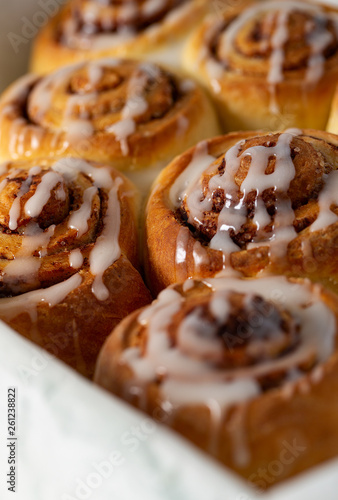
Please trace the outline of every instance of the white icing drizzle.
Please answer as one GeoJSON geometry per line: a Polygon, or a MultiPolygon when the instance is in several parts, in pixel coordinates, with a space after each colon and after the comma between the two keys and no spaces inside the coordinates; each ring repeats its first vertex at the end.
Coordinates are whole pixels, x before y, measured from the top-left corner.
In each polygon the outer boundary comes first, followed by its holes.
{"type": "Polygon", "coordinates": [[[245,421],[246,413],[246,408],[245,404],[244,404],[237,407],[233,413],[231,420],[228,424],[230,431],[230,435],[233,443],[232,448],[233,462],[239,467],[244,467],[248,465],[251,459],[249,445],[248,447],[247,436],[245,421]]]}
{"type": "Polygon", "coordinates": [[[161,11],[161,10],[165,5],[165,1],[163,0],[146,0],[142,7],[142,11],[145,15],[150,16],[155,14],[161,11]]]}
{"type": "Polygon", "coordinates": [[[8,321],[10,321],[18,315],[18,312],[29,314],[33,323],[37,322],[37,308],[39,304],[47,303],[49,307],[53,307],[63,301],[67,295],[80,286],[82,279],[79,274],[75,274],[70,278],[63,282],[57,284],[45,289],[41,289],[23,294],[15,297],[5,298],[0,298],[0,311],[1,317],[8,321]]]}
{"type": "MultiPolygon", "coordinates": [[[[26,103],[28,95],[33,104],[38,120],[43,117],[45,112],[49,109],[51,96],[50,87],[50,77],[40,79],[35,75],[29,75],[19,79],[4,95],[1,100],[0,121],[0,131],[6,122],[10,126],[9,137],[8,150],[12,159],[16,159],[24,157],[29,158],[40,146],[42,141],[47,133],[43,127],[31,124],[22,114],[22,110],[26,103]],[[35,89],[41,88],[41,92],[35,89]]],[[[58,143],[60,134],[55,133],[53,136],[53,142],[58,143]]],[[[0,142],[4,141],[1,135],[0,142]]]]}
{"type": "MultiPolygon", "coordinates": [[[[295,175],[295,169],[291,156],[290,144],[294,135],[300,135],[303,131],[296,129],[290,129],[279,135],[277,143],[274,147],[254,146],[240,152],[244,142],[240,141],[229,149],[225,155],[225,174],[217,173],[210,178],[208,186],[208,195],[203,194],[201,183],[201,174],[208,171],[215,158],[207,154],[207,143],[201,143],[196,149],[191,161],[174,183],[170,191],[170,201],[176,208],[184,199],[189,210],[188,223],[202,223],[204,213],[210,210],[212,206],[212,196],[216,189],[220,189],[225,193],[226,201],[218,217],[217,231],[211,240],[209,245],[211,249],[223,251],[224,257],[224,268],[229,266],[231,253],[239,251],[240,247],[232,240],[230,230],[238,233],[247,220],[247,209],[245,203],[247,195],[253,191],[257,192],[255,210],[253,221],[257,228],[257,235],[254,242],[247,244],[247,250],[259,246],[269,246],[270,258],[285,256],[288,243],[298,235],[293,227],[294,215],[290,200],[284,198],[295,175]],[[269,188],[273,188],[276,194],[276,210],[272,234],[265,232],[265,227],[271,222],[271,218],[262,199],[262,193],[269,188]],[[250,167],[244,180],[239,188],[234,181],[242,160],[247,157],[251,158],[250,167]],[[265,174],[270,157],[276,157],[275,170],[269,174],[265,174]]],[[[178,236],[177,244],[176,263],[184,262],[187,249],[185,243],[188,239],[188,235],[182,227],[178,236]]]]}
{"type": "MultiPolygon", "coordinates": [[[[24,157],[31,157],[41,145],[47,141],[50,150],[57,150],[58,156],[73,151],[79,153],[78,149],[87,148],[97,133],[102,133],[101,129],[97,127],[95,117],[92,121],[88,108],[94,109],[97,102],[98,94],[95,87],[103,77],[105,68],[116,68],[122,61],[114,58],[105,58],[97,61],[84,63],[64,68],[42,78],[21,79],[2,101],[0,116],[0,132],[3,122],[9,122],[10,129],[8,149],[12,158],[17,159],[24,157]],[[70,94],[69,87],[72,76],[83,69],[88,75],[87,93],[70,94]],[[64,97],[65,110],[57,124],[51,111],[54,99],[58,108],[59,94],[64,97]],[[34,114],[34,120],[40,125],[32,125],[22,113],[25,107],[34,114]]],[[[128,140],[137,131],[137,123],[135,119],[145,113],[149,106],[146,96],[146,88],[149,81],[149,76],[156,78],[160,73],[160,69],[152,63],[140,63],[135,69],[128,83],[126,101],[118,121],[105,127],[105,132],[113,134],[119,144],[123,156],[127,156],[130,151],[128,140]]],[[[189,125],[183,116],[177,126],[178,132],[185,133],[189,125]]],[[[187,87],[194,85],[189,80],[185,80],[183,85],[187,87]]]]}
{"type": "Polygon", "coordinates": [[[67,136],[70,142],[74,142],[78,141],[82,139],[90,139],[94,135],[95,129],[93,125],[89,121],[74,119],[69,119],[64,122],[67,129],[67,136]]]}
{"type": "Polygon", "coordinates": [[[186,293],[190,290],[195,286],[195,280],[191,278],[188,278],[182,285],[183,292],[186,293]]]}
{"type": "Polygon", "coordinates": [[[20,117],[12,120],[11,123],[8,148],[12,159],[18,159],[22,157],[31,157],[33,152],[38,149],[41,143],[41,140],[44,134],[44,130],[38,126],[28,124],[25,119],[20,117]]]}
{"type": "Polygon", "coordinates": [[[189,128],[190,121],[189,120],[186,116],[182,115],[181,114],[178,118],[177,123],[177,129],[176,136],[178,139],[182,139],[185,135],[189,128]]]}
{"type": "Polygon", "coordinates": [[[13,159],[17,158],[17,145],[24,142],[23,135],[23,127],[28,122],[21,116],[21,108],[28,96],[31,85],[36,82],[37,78],[35,75],[26,75],[13,84],[5,93],[1,98],[0,121],[0,143],[3,142],[2,130],[5,130],[5,121],[11,121],[10,140],[8,146],[10,154],[13,159]]]}
{"type": "Polygon", "coordinates": [[[8,282],[15,281],[18,277],[25,282],[36,279],[41,263],[40,257],[44,257],[47,253],[47,248],[50,241],[54,234],[55,229],[55,225],[51,225],[47,230],[42,230],[37,223],[31,222],[26,228],[20,249],[16,254],[14,260],[9,261],[4,270],[3,282],[8,282]],[[35,252],[38,256],[33,256],[35,252]]]}
{"type": "MultiPolygon", "coordinates": [[[[218,359],[222,348],[222,343],[221,339],[215,339],[213,330],[207,320],[204,320],[201,314],[201,310],[197,309],[184,318],[178,328],[177,337],[177,345],[183,353],[190,351],[194,355],[202,355],[206,357],[209,356],[218,359]]],[[[226,300],[225,305],[225,309],[228,304],[226,300]]]]}
{"type": "MultiPolygon", "coordinates": [[[[67,93],[67,87],[72,76],[82,69],[86,70],[88,76],[89,86],[94,89],[85,94],[67,95],[66,107],[61,124],[60,132],[52,135],[51,142],[56,146],[60,140],[64,151],[71,145],[76,145],[80,140],[89,141],[96,133],[95,124],[91,121],[88,111],[88,107],[94,108],[98,93],[95,88],[104,74],[104,67],[113,68],[119,64],[119,60],[106,58],[98,61],[80,64],[62,69],[37,81],[30,94],[30,106],[34,108],[37,120],[41,120],[48,114],[54,96],[60,93],[67,93]]],[[[145,97],[149,75],[157,76],[160,70],[155,66],[149,63],[140,63],[135,70],[130,79],[128,85],[126,102],[121,112],[121,118],[118,122],[106,127],[106,131],[115,135],[116,139],[120,144],[121,150],[124,156],[128,155],[129,151],[128,139],[136,130],[135,118],[145,113],[148,108],[148,103],[145,97]]],[[[41,143],[41,139],[46,130],[42,127],[37,127],[27,124],[27,120],[19,115],[16,119],[12,120],[12,126],[11,137],[14,143],[10,145],[11,154],[15,157],[27,154],[26,140],[31,137],[31,146],[29,151],[38,148],[41,143]]],[[[9,116],[13,111],[12,106],[6,106],[6,112],[9,116]]],[[[25,93],[21,100],[21,106],[28,94],[28,86],[25,93]]]]}
{"type": "Polygon", "coordinates": [[[149,65],[141,64],[131,76],[128,85],[127,96],[125,105],[122,111],[122,118],[132,118],[140,115],[144,113],[148,108],[148,104],[144,96],[145,88],[147,84],[148,80],[148,70],[151,75],[151,66],[149,65]],[[137,69],[143,70],[139,73],[137,73],[137,69]]]}
{"type": "MultiPolygon", "coordinates": [[[[191,10],[191,6],[190,2],[186,2],[181,5],[179,5],[174,9],[168,12],[168,13],[165,17],[162,22],[167,23],[173,26],[177,23],[181,23],[180,22],[182,18],[187,18],[187,15],[190,15],[191,10]]],[[[154,25],[153,28],[157,27],[157,31],[161,29],[160,23],[157,23],[157,25],[154,25]]],[[[148,29],[145,31],[149,31],[149,27],[148,29]]]]}
{"type": "Polygon", "coordinates": [[[79,209],[71,214],[68,223],[68,227],[77,230],[77,237],[79,238],[88,231],[88,221],[90,217],[91,213],[92,205],[93,200],[98,191],[97,187],[91,186],[84,191],[82,204],[79,209]]]}
{"type": "Polygon", "coordinates": [[[128,137],[136,132],[136,123],[134,118],[141,115],[147,111],[148,107],[148,103],[144,96],[145,94],[145,90],[148,80],[148,70],[152,73],[158,69],[148,63],[139,65],[138,69],[144,70],[139,73],[136,70],[129,80],[126,101],[121,113],[122,119],[116,123],[108,127],[106,130],[113,133],[120,144],[122,155],[127,156],[129,152],[128,137]]]}
{"type": "Polygon", "coordinates": [[[323,378],[324,374],[324,370],[322,365],[319,365],[314,369],[310,375],[311,379],[311,381],[315,384],[317,384],[321,382],[323,378]]]}
{"type": "Polygon", "coordinates": [[[189,93],[193,91],[197,88],[196,85],[196,83],[191,79],[185,79],[181,81],[179,85],[180,91],[184,93],[189,93]]]}
{"type": "Polygon", "coordinates": [[[228,293],[224,294],[223,292],[216,290],[212,298],[211,297],[209,308],[216,321],[221,324],[226,322],[228,318],[231,309],[228,300],[228,293]]]}
{"type": "MultiPolygon", "coordinates": [[[[146,351],[133,347],[125,350],[120,361],[129,366],[134,374],[133,387],[139,388],[139,393],[144,395],[143,384],[155,381],[158,375],[164,377],[160,386],[163,405],[173,410],[190,405],[204,405],[209,409],[212,421],[213,431],[210,436],[210,448],[216,454],[218,432],[228,409],[234,405],[239,405],[235,416],[234,459],[237,465],[244,466],[250,458],[245,438],[244,429],[245,407],[240,405],[250,401],[261,394],[259,378],[273,373],[286,372],[286,378],[280,389],[284,397],[289,397],[297,383],[301,390],[311,390],[311,381],[302,382],[303,372],[299,369],[307,359],[314,359],[319,363],[324,363],[334,351],[336,330],[336,320],[334,315],[320,297],[320,288],[312,285],[307,281],[295,284],[284,277],[269,277],[256,280],[240,280],[232,278],[218,278],[205,280],[204,284],[210,287],[210,310],[215,318],[215,324],[226,324],[230,307],[229,298],[232,292],[248,294],[248,298],[255,294],[287,310],[300,326],[300,342],[290,351],[272,361],[263,361],[257,364],[232,370],[228,368],[218,368],[208,361],[208,356],[219,355],[221,341],[214,333],[214,327],[203,320],[198,309],[193,309],[184,317],[177,330],[177,344],[173,347],[169,335],[169,327],[186,299],[179,292],[172,288],[165,289],[153,304],[144,309],[138,318],[139,324],[148,327],[146,351]]],[[[313,383],[319,383],[323,374],[319,364],[313,372],[313,383]]],[[[188,280],[184,286],[186,293],[195,285],[196,281],[188,280]]]]}
{"type": "MultiPolygon", "coordinates": [[[[120,178],[112,179],[110,167],[99,168],[93,166],[84,160],[65,158],[53,164],[51,170],[44,174],[34,194],[25,205],[25,212],[32,217],[40,215],[51,194],[52,189],[65,182],[74,182],[80,172],[92,178],[93,185],[84,191],[82,203],[78,209],[69,216],[68,227],[77,229],[77,239],[87,232],[89,219],[91,214],[93,200],[99,189],[107,190],[108,200],[101,233],[98,237],[89,255],[90,271],[94,277],[92,291],[99,300],[106,300],[109,296],[109,291],[103,283],[104,272],[120,257],[121,253],[119,244],[120,224],[120,205],[118,195],[119,188],[124,181],[120,178]]],[[[46,256],[49,243],[55,232],[55,225],[51,225],[48,229],[42,230],[36,222],[30,222],[25,228],[22,237],[22,243],[13,260],[5,266],[3,278],[4,282],[15,283],[19,280],[29,283],[37,278],[41,263],[41,258],[46,256]]],[[[28,191],[33,175],[40,173],[40,167],[34,167],[29,170],[29,174],[12,206],[10,211],[12,227],[16,226],[20,211],[20,200],[23,194],[28,191]]],[[[80,249],[74,249],[69,256],[70,266],[78,270],[83,265],[83,257],[80,249]]],[[[0,189],[6,185],[11,176],[17,175],[19,171],[14,170],[1,184],[0,189]]],[[[64,189],[60,195],[62,200],[66,195],[64,189]]]]}
{"type": "Polygon", "coordinates": [[[54,172],[48,172],[42,176],[41,182],[39,183],[35,192],[33,196],[26,202],[25,207],[25,214],[33,218],[38,217],[41,213],[45,205],[50,198],[51,192],[59,183],[62,184],[62,177],[58,173],[54,172]]]}
{"type": "MultiPolygon", "coordinates": [[[[2,118],[11,117],[11,126],[9,150],[14,159],[24,156],[29,157],[34,151],[40,147],[42,139],[47,135],[48,131],[44,126],[31,125],[22,115],[22,109],[29,94],[29,105],[34,111],[36,121],[42,121],[49,112],[54,96],[65,91],[72,75],[82,68],[86,68],[90,85],[94,86],[101,78],[104,66],[116,66],[116,59],[108,60],[104,59],[101,61],[76,65],[61,69],[40,79],[31,76],[30,79],[20,79],[10,94],[6,94],[4,105],[1,112],[2,118]]],[[[77,143],[80,139],[89,140],[95,132],[95,128],[89,119],[86,106],[94,103],[98,93],[94,91],[87,94],[68,96],[65,111],[59,132],[54,131],[50,138],[50,148],[57,148],[61,152],[66,150],[70,144],[77,143]],[[72,117],[76,108],[76,118],[72,117]]]]}
{"type": "Polygon", "coordinates": [[[193,252],[192,254],[194,262],[194,275],[196,276],[203,275],[203,266],[208,266],[210,263],[210,259],[206,249],[205,249],[199,241],[195,241],[193,248],[193,252]]]}
{"type": "MultiPolygon", "coordinates": [[[[287,13],[293,10],[298,10],[315,14],[323,12],[319,6],[305,4],[301,2],[285,0],[287,1],[280,1],[271,1],[261,4],[257,4],[244,10],[229,26],[222,36],[222,44],[224,49],[227,53],[231,51],[235,42],[235,39],[239,31],[249,22],[260,14],[265,12],[271,16],[273,12],[285,12],[287,13]]],[[[280,32],[276,40],[275,47],[282,45],[279,43],[279,38],[284,39],[283,18],[277,25],[280,30],[280,32]]],[[[273,22],[270,16],[269,23],[273,22]]]]}
{"type": "Polygon", "coordinates": [[[97,85],[99,83],[103,76],[103,66],[101,61],[99,65],[94,61],[89,64],[87,69],[89,80],[90,85],[93,86],[97,85]]]}
{"type": "Polygon", "coordinates": [[[323,229],[327,227],[332,224],[336,223],[338,219],[337,215],[331,210],[331,206],[337,207],[338,203],[338,171],[334,170],[325,176],[325,184],[319,195],[318,201],[319,213],[317,219],[313,222],[309,228],[311,232],[323,229]]]}
{"type": "Polygon", "coordinates": [[[136,130],[136,125],[135,121],[131,118],[125,118],[106,128],[106,131],[113,133],[120,144],[121,149],[123,156],[127,156],[129,152],[128,137],[132,135],[136,130]]]}
{"type": "Polygon", "coordinates": [[[31,103],[33,103],[37,114],[37,119],[40,120],[47,114],[53,100],[53,96],[64,88],[69,80],[74,71],[78,70],[83,65],[77,65],[75,66],[70,66],[62,68],[51,74],[45,76],[37,81],[31,92],[30,99],[31,103]]]}
{"type": "Polygon", "coordinates": [[[273,35],[271,40],[272,50],[270,61],[270,70],[268,76],[268,83],[275,85],[283,80],[283,64],[285,55],[283,48],[288,38],[288,29],[287,24],[289,16],[290,9],[286,9],[288,10],[278,12],[277,19],[277,27],[273,35]]]}
{"type": "MultiPolygon", "coordinates": [[[[288,39],[288,19],[293,10],[308,13],[313,15],[315,20],[315,27],[313,32],[308,34],[307,42],[311,50],[305,78],[305,86],[314,85],[319,81],[323,74],[325,65],[324,51],[332,40],[332,35],[327,28],[324,29],[323,25],[327,25],[327,20],[331,19],[335,26],[337,32],[338,23],[338,19],[336,15],[331,13],[326,13],[321,6],[294,1],[270,1],[259,3],[244,10],[227,28],[221,36],[222,51],[226,56],[233,50],[238,32],[250,21],[261,14],[266,13],[268,17],[267,22],[271,24],[276,15],[276,26],[271,39],[271,46],[270,67],[266,81],[270,84],[271,99],[270,110],[274,114],[279,113],[279,107],[276,100],[276,85],[284,81],[283,67],[285,58],[284,47],[288,39]]],[[[220,80],[221,76],[216,74],[220,69],[219,63],[216,67],[216,73],[210,75],[214,81],[220,80]]],[[[213,60],[210,52],[206,63],[211,64],[213,60]]],[[[266,47],[267,43],[263,42],[266,47]]]]}
{"type": "Polygon", "coordinates": [[[106,12],[107,5],[98,5],[91,2],[84,5],[83,11],[83,15],[90,25],[99,18],[103,28],[106,32],[93,34],[91,33],[85,34],[77,32],[77,24],[74,19],[69,19],[64,24],[64,34],[68,47],[75,49],[101,51],[134,43],[137,50],[137,41],[139,36],[146,36],[152,39],[154,43],[154,48],[156,45],[156,38],[161,36],[163,32],[163,26],[170,26],[181,23],[183,19],[187,19],[191,10],[191,5],[186,3],[179,5],[168,12],[160,22],[150,24],[139,34],[127,20],[137,17],[138,9],[141,9],[140,15],[149,16],[155,15],[158,12],[165,6],[165,0],[146,0],[140,7],[133,3],[121,4],[115,14],[122,25],[114,32],[108,32],[114,28],[114,22],[106,12]]]}
{"type": "Polygon", "coordinates": [[[55,163],[52,167],[53,170],[62,174],[66,179],[70,181],[75,180],[79,172],[88,175],[94,181],[94,185],[98,188],[105,188],[109,189],[112,185],[113,181],[112,182],[111,171],[109,168],[99,168],[95,167],[86,161],[81,159],[73,158],[64,158],[55,163]]]}
{"type": "Polygon", "coordinates": [[[3,283],[10,283],[14,282],[19,278],[23,283],[28,283],[34,280],[38,274],[40,267],[40,259],[32,256],[25,256],[17,255],[15,259],[10,261],[6,266],[4,271],[3,278],[3,283]]]}
{"type": "MultiPolygon", "coordinates": [[[[9,222],[9,229],[16,230],[18,226],[18,219],[20,215],[21,211],[21,200],[22,196],[28,192],[30,188],[33,176],[39,174],[41,170],[40,167],[32,167],[29,171],[27,179],[23,182],[17,195],[10,209],[9,214],[10,217],[9,222]]],[[[0,186],[0,191],[7,184],[8,180],[15,177],[16,170],[12,174],[2,181],[2,186],[0,186]]]]}
{"type": "Polygon", "coordinates": [[[57,200],[61,201],[65,201],[66,199],[66,193],[62,184],[56,191],[55,194],[57,200]]]}
{"type": "Polygon", "coordinates": [[[122,182],[121,178],[117,178],[109,192],[107,212],[104,221],[104,228],[101,234],[98,238],[89,258],[91,272],[95,277],[92,290],[98,300],[103,301],[109,298],[109,291],[103,282],[103,273],[121,256],[121,251],[118,240],[120,229],[121,218],[120,210],[120,206],[118,198],[118,189],[122,182]]]}
{"type": "MultiPolygon", "coordinates": [[[[99,51],[109,49],[123,45],[128,43],[133,40],[134,34],[132,30],[128,29],[120,29],[119,31],[113,34],[102,33],[97,35],[90,40],[83,36],[78,38],[77,44],[80,50],[95,50],[99,51]]],[[[107,19],[104,21],[107,22],[107,19]]]]}
{"type": "Polygon", "coordinates": [[[179,230],[177,237],[176,244],[175,267],[176,275],[176,282],[184,281],[187,276],[187,266],[186,262],[187,254],[187,248],[189,237],[189,231],[187,227],[182,226],[179,230]]]}
{"type": "Polygon", "coordinates": [[[195,184],[201,175],[205,170],[216,158],[208,154],[208,145],[207,141],[202,141],[196,145],[191,161],[173,185],[170,191],[170,200],[173,206],[178,206],[180,201],[185,198],[187,189],[191,184],[195,184]]]}
{"type": "MultiPolygon", "coordinates": [[[[97,239],[94,247],[89,256],[90,270],[95,277],[94,282],[92,287],[92,291],[98,300],[103,301],[109,298],[109,291],[103,282],[103,278],[104,272],[121,256],[121,250],[119,245],[120,223],[120,205],[118,197],[118,192],[119,188],[123,182],[121,178],[112,179],[110,168],[98,168],[85,161],[80,159],[67,158],[54,164],[52,168],[57,172],[62,173],[66,179],[73,179],[79,171],[89,176],[93,181],[95,188],[109,190],[107,211],[103,223],[103,229],[101,234],[97,239]]],[[[86,200],[84,196],[85,209],[81,216],[88,221],[86,215],[90,198],[94,194],[94,190],[85,192],[86,200]]],[[[84,230],[84,226],[78,219],[78,214],[75,220],[74,227],[79,226],[78,230],[84,230]]]]}
{"type": "Polygon", "coordinates": [[[267,80],[270,85],[271,98],[270,109],[273,113],[279,113],[279,107],[276,100],[276,85],[284,80],[283,71],[283,65],[285,56],[284,51],[284,45],[288,39],[288,28],[287,24],[289,16],[290,10],[289,8],[288,10],[279,12],[277,18],[277,28],[274,33],[271,40],[272,50],[270,60],[270,69],[267,80]]]}
{"type": "Polygon", "coordinates": [[[80,249],[76,249],[71,252],[70,253],[69,258],[70,266],[75,269],[80,269],[83,263],[83,256],[80,249]]]}

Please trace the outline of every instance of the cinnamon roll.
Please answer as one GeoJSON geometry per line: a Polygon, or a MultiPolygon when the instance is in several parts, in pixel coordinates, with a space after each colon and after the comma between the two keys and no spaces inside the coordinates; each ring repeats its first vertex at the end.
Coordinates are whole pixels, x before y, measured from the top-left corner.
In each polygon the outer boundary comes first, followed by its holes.
{"type": "Polygon", "coordinates": [[[98,59],[102,57],[113,56],[151,59],[178,68],[180,61],[180,54],[188,33],[200,22],[207,11],[208,0],[70,0],[67,4],[41,31],[38,35],[33,46],[31,65],[32,71],[38,73],[46,73],[54,70],[62,66],[76,62],[98,59]]]}
{"type": "Polygon", "coordinates": [[[150,303],[150,295],[138,271],[137,208],[136,190],[124,176],[110,167],[94,164],[78,159],[66,158],[55,162],[47,158],[38,162],[20,161],[3,164],[0,169],[0,318],[21,334],[49,351],[84,375],[91,377],[99,350],[108,335],[121,319],[137,308],[150,303]]]}
{"type": "Polygon", "coordinates": [[[170,426],[204,450],[239,473],[259,489],[266,488],[311,466],[338,455],[338,400],[333,396],[338,390],[338,355],[337,350],[338,298],[318,285],[306,280],[277,277],[267,277],[262,279],[242,280],[234,278],[191,280],[170,287],[162,292],[153,304],[133,313],[120,324],[106,341],[98,359],[94,380],[103,387],[149,413],[154,418],[170,426]],[[267,476],[272,480],[264,483],[267,476]]]}
{"type": "Polygon", "coordinates": [[[175,156],[202,139],[218,132],[218,126],[214,112],[207,98],[199,87],[189,79],[180,78],[154,64],[126,60],[107,59],[64,68],[49,76],[41,77],[29,75],[19,80],[5,92],[0,101],[0,156],[3,161],[11,159],[33,159],[43,157],[57,158],[71,156],[107,163],[127,173],[138,186],[146,188],[158,172],[175,156]]]}
{"type": "Polygon", "coordinates": [[[237,9],[225,9],[222,15],[212,17],[196,30],[189,42],[184,57],[184,66],[208,88],[217,105],[225,131],[261,129],[271,131],[290,127],[311,128],[325,130],[334,91],[338,78],[338,11],[306,1],[270,1],[242,2],[237,9]]]}
{"type": "Polygon", "coordinates": [[[289,276],[307,277],[326,285],[338,291],[338,170],[338,137],[324,132],[309,130],[288,129],[284,132],[268,133],[247,132],[230,134],[202,142],[173,161],[160,175],[155,184],[148,203],[145,226],[146,236],[146,270],[149,283],[156,294],[170,284],[183,281],[190,277],[198,278],[213,277],[221,272],[248,277],[260,276],[264,274],[283,274],[289,276]]]}

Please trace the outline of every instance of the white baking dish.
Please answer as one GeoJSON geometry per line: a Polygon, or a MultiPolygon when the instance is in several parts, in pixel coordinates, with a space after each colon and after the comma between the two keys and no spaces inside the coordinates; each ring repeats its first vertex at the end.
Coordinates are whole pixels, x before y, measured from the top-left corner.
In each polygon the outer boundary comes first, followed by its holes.
{"type": "MultiPolygon", "coordinates": [[[[146,416],[130,408],[80,377],[71,370],[19,336],[4,325],[0,325],[0,437],[0,499],[37,500],[72,500],[77,499],[108,500],[248,500],[256,498],[255,493],[247,484],[171,432],[150,421],[146,416]],[[7,440],[7,389],[15,386],[17,397],[15,460],[16,458],[16,493],[8,491],[7,474],[9,470],[8,458],[11,440],[7,440]]],[[[49,0],[1,0],[2,14],[0,20],[0,88],[4,88],[11,81],[25,71],[28,55],[30,36],[34,35],[34,26],[43,20],[43,7],[49,0]]],[[[337,498],[338,484],[337,459],[270,490],[263,498],[267,500],[312,500],[337,498]]],[[[62,4],[64,0],[50,0],[54,4],[62,4]]],[[[330,0],[334,4],[338,6],[338,0],[330,0]]]]}

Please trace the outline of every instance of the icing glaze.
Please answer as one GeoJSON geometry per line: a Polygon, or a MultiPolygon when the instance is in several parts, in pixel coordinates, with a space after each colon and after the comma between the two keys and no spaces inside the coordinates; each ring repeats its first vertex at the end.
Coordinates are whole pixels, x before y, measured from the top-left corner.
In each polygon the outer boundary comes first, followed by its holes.
{"type": "MultiPolygon", "coordinates": [[[[121,178],[112,179],[110,167],[97,168],[83,160],[66,158],[51,165],[50,169],[44,171],[42,167],[34,166],[28,170],[27,178],[23,180],[16,197],[12,200],[12,204],[9,208],[9,228],[13,231],[17,230],[19,217],[22,210],[28,217],[28,223],[20,230],[21,246],[15,251],[13,260],[9,260],[4,268],[2,282],[12,284],[21,282],[26,283],[33,283],[39,279],[39,271],[42,263],[42,259],[48,255],[50,243],[57,230],[57,226],[53,223],[43,230],[34,219],[42,214],[45,206],[54,192],[56,198],[64,202],[66,195],[64,186],[76,184],[78,176],[84,174],[91,179],[92,185],[83,191],[83,195],[78,208],[67,215],[66,226],[76,230],[75,244],[88,231],[88,222],[91,217],[94,197],[98,195],[100,189],[105,189],[107,193],[107,207],[103,215],[102,228],[93,245],[89,255],[89,265],[93,278],[93,294],[100,300],[107,300],[109,292],[103,283],[103,276],[106,270],[119,258],[121,253],[119,244],[120,224],[120,215],[119,188],[123,182],[121,178]],[[33,178],[36,174],[41,176],[33,195],[21,206],[21,197],[29,191],[33,178]]],[[[38,290],[22,294],[22,296],[13,298],[15,304],[20,303],[27,296],[27,306],[23,309],[27,311],[36,303],[47,300],[44,294],[49,297],[49,289],[54,290],[54,284],[43,292],[38,290]]],[[[82,267],[84,260],[80,247],[73,249],[69,254],[69,266],[76,270],[82,267]]],[[[21,173],[19,168],[11,171],[1,182],[0,191],[6,187],[10,180],[21,173]]],[[[55,295],[60,297],[61,301],[64,297],[63,290],[68,290],[67,284],[58,283],[56,290],[61,291],[55,295]]],[[[77,284],[83,280],[79,277],[68,282],[77,284]]],[[[7,304],[7,299],[1,299],[3,304],[7,304]]],[[[52,304],[58,303],[57,299],[53,299],[52,304]]],[[[33,310],[32,315],[37,314],[33,310]]]]}
{"type": "MultiPolygon", "coordinates": [[[[209,309],[215,320],[211,320],[197,307],[188,310],[177,325],[176,341],[173,346],[170,333],[172,324],[185,303],[189,303],[189,295],[198,281],[188,280],[179,292],[177,287],[164,290],[153,304],[144,309],[137,319],[138,323],[147,329],[147,342],[142,349],[135,347],[127,348],[122,354],[121,363],[129,366],[133,373],[132,386],[140,390],[132,392],[144,395],[143,384],[155,382],[161,376],[160,390],[163,407],[169,408],[172,414],[180,408],[195,405],[204,405],[209,409],[213,430],[210,435],[210,450],[216,454],[218,432],[229,408],[238,405],[238,412],[231,417],[237,421],[232,423],[237,432],[234,438],[235,462],[243,467],[250,458],[244,432],[245,405],[265,391],[259,380],[275,373],[286,373],[279,383],[279,389],[285,398],[290,396],[296,384],[301,392],[311,390],[311,383],[318,383],[322,376],[321,363],[325,362],[334,351],[336,330],[336,317],[321,299],[320,289],[306,281],[293,282],[284,277],[268,277],[257,280],[241,280],[233,278],[223,278],[207,279],[202,282],[208,289],[209,309]],[[245,295],[244,307],[249,308],[254,296],[258,296],[287,311],[299,326],[300,341],[273,360],[264,360],[234,369],[211,363],[211,359],[218,360],[222,352],[222,339],[216,334],[215,325],[227,325],[231,308],[230,300],[234,293],[241,293],[245,295]],[[311,379],[305,378],[303,368],[309,360],[315,360],[315,365],[310,375],[311,379]]],[[[268,310],[262,311],[263,321],[268,320],[268,310]]],[[[249,314],[247,322],[253,321],[249,314]]]]}

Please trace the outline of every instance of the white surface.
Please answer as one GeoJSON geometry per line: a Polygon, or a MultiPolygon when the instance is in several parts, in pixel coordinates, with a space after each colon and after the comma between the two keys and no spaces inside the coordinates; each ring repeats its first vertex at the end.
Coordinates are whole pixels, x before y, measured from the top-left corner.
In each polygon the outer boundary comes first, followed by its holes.
{"type": "Polygon", "coordinates": [[[0,20],[0,91],[2,90],[16,78],[26,71],[29,52],[29,38],[23,37],[22,32],[24,21],[22,18],[31,18],[37,7],[37,0],[0,0],[1,13],[0,20]],[[14,34],[21,37],[22,35],[22,41],[17,47],[17,51],[14,50],[9,38],[10,34],[14,34]]]}
{"type": "MultiPolygon", "coordinates": [[[[45,353],[3,326],[0,331],[1,340],[0,361],[1,398],[0,427],[4,432],[7,428],[5,404],[9,385],[17,387],[18,397],[18,492],[15,498],[25,500],[45,500],[81,498],[75,493],[80,480],[87,482],[96,471],[94,463],[99,464],[107,460],[112,452],[119,451],[124,458],[124,463],[116,467],[109,478],[101,478],[102,484],[87,497],[103,500],[107,499],[188,500],[222,500],[225,496],[220,492],[227,491],[227,500],[240,499],[240,495],[250,493],[242,483],[225,474],[219,466],[201,456],[199,452],[182,441],[168,431],[161,429],[144,415],[130,409],[63,366],[45,353]],[[130,436],[137,426],[143,430],[141,441],[130,436]]],[[[12,493],[6,493],[4,477],[8,467],[6,463],[6,440],[2,431],[0,442],[0,499],[11,498],[12,493]]]]}
{"type": "MultiPolygon", "coordinates": [[[[250,500],[257,498],[246,484],[169,431],[154,423],[144,415],[131,409],[83,379],[3,325],[0,328],[1,347],[0,352],[0,397],[1,401],[0,420],[1,435],[0,444],[0,499],[5,500],[15,497],[13,493],[7,491],[5,476],[8,470],[6,440],[6,403],[8,386],[17,387],[17,402],[18,438],[16,451],[18,460],[16,500],[69,500],[89,498],[95,500],[250,500]],[[96,465],[108,462],[113,452],[118,452],[123,459],[123,463],[118,464],[103,477],[97,470],[96,465]],[[136,429],[142,430],[140,439],[134,436],[136,429]],[[94,487],[84,489],[83,485],[88,483],[94,487]]],[[[327,465],[282,486],[263,496],[267,500],[318,500],[321,496],[329,500],[337,498],[333,492],[338,492],[337,460],[327,465]]]]}

